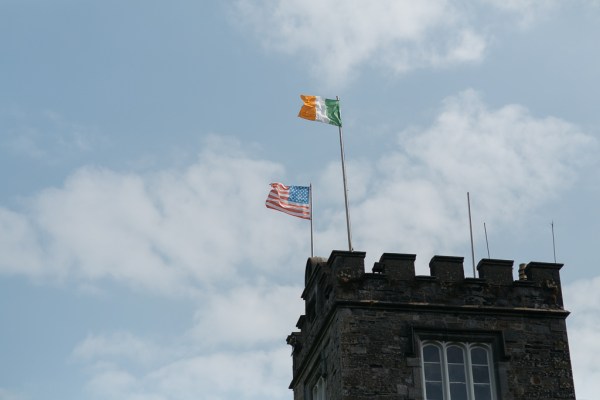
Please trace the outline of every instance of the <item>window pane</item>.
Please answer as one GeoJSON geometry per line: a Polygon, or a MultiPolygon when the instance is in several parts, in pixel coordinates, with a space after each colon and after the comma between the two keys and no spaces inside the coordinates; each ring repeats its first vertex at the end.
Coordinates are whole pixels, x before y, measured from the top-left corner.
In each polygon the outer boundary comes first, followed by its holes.
{"type": "Polygon", "coordinates": [[[486,365],[488,364],[487,355],[487,350],[483,348],[479,347],[476,347],[471,350],[471,359],[473,364],[486,365]]]}
{"type": "Polygon", "coordinates": [[[443,400],[443,396],[442,385],[441,383],[437,383],[429,382],[431,383],[426,383],[426,400],[443,400]]]}
{"type": "Polygon", "coordinates": [[[464,383],[451,383],[450,386],[450,399],[453,400],[467,400],[467,391],[466,384],[464,383]]]}
{"type": "Polygon", "coordinates": [[[321,377],[316,383],[313,387],[312,392],[312,400],[325,400],[325,381],[323,377],[321,377]]]}
{"type": "Polygon", "coordinates": [[[440,352],[437,346],[431,345],[427,345],[423,347],[423,358],[425,362],[440,362],[440,352]]]}
{"type": "Polygon", "coordinates": [[[460,364],[449,364],[448,367],[448,373],[450,382],[466,382],[465,373],[465,369],[464,365],[460,364]]]}
{"type": "Polygon", "coordinates": [[[440,364],[430,363],[425,363],[424,366],[425,381],[435,381],[439,382],[442,380],[441,375],[441,366],[440,364]]]}
{"type": "Polygon", "coordinates": [[[474,386],[475,400],[490,400],[492,399],[491,394],[491,386],[488,384],[476,384],[474,386]]]}
{"type": "Polygon", "coordinates": [[[447,350],[447,354],[448,362],[451,363],[460,363],[460,364],[464,363],[464,357],[462,348],[461,348],[457,346],[449,346],[447,350]]]}
{"type": "Polygon", "coordinates": [[[490,382],[489,371],[487,366],[474,366],[472,367],[473,373],[473,379],[474,383],[488,383],[490,382]]]}

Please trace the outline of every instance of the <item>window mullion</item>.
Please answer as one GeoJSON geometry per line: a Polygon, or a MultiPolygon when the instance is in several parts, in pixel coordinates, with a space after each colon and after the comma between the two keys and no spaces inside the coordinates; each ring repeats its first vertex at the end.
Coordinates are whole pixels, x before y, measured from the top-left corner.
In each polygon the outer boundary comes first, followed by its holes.
{"type": "Polygon", "coordinates": [[[466,375],[467,384],[468,392],[468,400],[475,400],[474,384],[472,364],[471,359],[471,349],[472,345],[468,342],[466,345],[466,351],[465,366],[467,374],[466,375]]]}
{"type": "Polygon", "coordinates": [[[443,389],[444,400],[451,400],[450,395],[450,380],[448,368],[447,353],[447,342],[441,342],[442,346],[442,361],[443,385],[444,391],[443,389]]]}

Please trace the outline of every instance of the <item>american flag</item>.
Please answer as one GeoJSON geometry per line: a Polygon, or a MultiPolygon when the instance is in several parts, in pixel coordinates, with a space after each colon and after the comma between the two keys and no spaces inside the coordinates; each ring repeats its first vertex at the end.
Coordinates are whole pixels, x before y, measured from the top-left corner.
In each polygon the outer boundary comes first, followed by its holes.
{"type": "Polygon", "coordinates": [[[311,220],[311,213],[309,197],[310,195],[310,188],[305,186],[286,186],[281,183],[271,183],[271,190],[266,201],[266,207],[297,217],[311,220]]]}

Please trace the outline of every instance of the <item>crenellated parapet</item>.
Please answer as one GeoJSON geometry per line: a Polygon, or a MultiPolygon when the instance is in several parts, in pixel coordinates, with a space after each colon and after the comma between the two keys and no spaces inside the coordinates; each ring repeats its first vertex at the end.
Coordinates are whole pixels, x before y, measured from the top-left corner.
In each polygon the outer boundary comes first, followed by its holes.
{"type": "Polygon", "coordinates": [[[525,279],[513,280],[513,260],[482,259],[477,266],[478,278],[465,277],[462,257],[434,256],[429,263],[430,275],[415,275],[415,255],[386,253],[375,263],[371,272],[365,272],[364,264],[365,252],[333,251],[328,259],[315,257],[307,260],[305,287],[302,297],[305,301],[319,307],[322,315],[323,308],[338,301],[401,302],[429,305],[441,304],[445,305],[499,307],[526,309],[563,310],[563,302],[559,271],[564,264],[531,262],[525,266],[525,279]]]}
{"type": "Polygon", "coordinates": [[[367,273],[364,252],[333,251],[328,258],[312,257],[307,260],[303,296],[305,311],[287,340],[293,349],[293,377],[290,387],[294,392],[294,400],[330,399],[335,400],[421,400],[425,398],[449,398],[451,392],[461,385],[471,393],[460,398],[488,398],[508,400],[533,399],[575,399],[565,318],[570,314],[564,309],[560,276],[561,264],[534,262],[520,264],[516,280],[513,260],[483,259],[477,264],[476,278],[465,272],[463,257],[435,256],[429,261],[429,275],[416,275],[414,254],[384,253],[367,273]]]}
{"type": "Polygon", "coordinates": [[[408,315],[451,313],[460,319],[479,315],[478,320],[482,321],[490,316],[512,318],[556,318],[563,321],[569,313],[564,310],[559,270],[564,265],[551,263],[531,262],[522,268],[522,278],[515,280],[513,276],[513,260],[483,259],[477,265],[478,278],[465,276],[464,257],[434,256],[429,263],[430,275],[415,275],[415,254],[384,253],[368,273],[364,269],[365,252],[333,251],[328,258],[315,257],[309,258],[306,265],[305,288],[302,294],[306,307],[297,324],[298,331],[288,336],[288,343],[293,347],[295,376],[299,376],[305,360],[318,358],[319,342],[331,323],[337,323],[334,316],[337,309],[362,309],[377,312],[404,312],[408,315]]]}

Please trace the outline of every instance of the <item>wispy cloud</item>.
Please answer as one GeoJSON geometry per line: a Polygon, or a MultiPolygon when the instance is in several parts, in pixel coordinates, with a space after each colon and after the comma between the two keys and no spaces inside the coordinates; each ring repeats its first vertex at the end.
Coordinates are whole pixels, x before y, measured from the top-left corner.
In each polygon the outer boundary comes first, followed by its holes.
{"type": "Polygon", "coordinates": [[[55,111],[47,110],[36,113],[26,113],[16,108],[9,109],[0,110],[0,124],[3,128],[3,134],[0,143],[5,150],[16,156],[29,158],[43,161],[47,163],[57,163],[67,155],[75,155],[88,152],[104,140],[96,128],[83,125],[69,120],[55,111]]]}
{"type": "Polygon", "coordinates": [[[569,344],[572,360],[577,398],[583,400],[591,400],[597,398],[597,383],[600,378],[600,367],[597,361],[597,357],[600,352],[600,344],[597,339],[600,328],[600,275],[592,279],[579,281],[564,286],[565,307],[573,313],[568,317],[569,337],[569,344]]]}
{"type": "MultiPolygon", "coordinates": [[[[240,142],[214,137],[206,141],[197,161],[183,168],[144,174],[125,173],[99,168],[83,168],[68,178],[63,187],[47,189],[32,198],[20,211],[0,209],[0,273],[25,275],[37,280],[61,280],[83,285],[94,285],[110,279],[125,286],[165,296],[189,295],[198,305],[187,329],[176,339],[141,338],[129,332],[91,333],[73,350],[73,358],[87,368],[89,398],[138,399],[172,399],[236,397],[270,399],[286,396],[291,370],[289,352],[282,341],[302,311],[301,288],[293,283],[304,273],[301,261],[307,256],[306,222],[274,213],[263,206],[270,182],[286,174],[282,165],[248,156],[240,142]]],[[[376,160],[349,160],[355,247],[376,258],[383,252],[416,252],[420,257],[451,253],[467,240],[451,233],[465,218],[464,196],[467,191],[474,191],[481,200],[478,211],[500,226],[513,224],[550,199],[566,192],[598,144],[573,124],[556,118],[535,116],[522,106],[513,104],[491,109],[476,91],[468,90],[446,99],[431,124],[399,132],[397,144],[376,160]]],[[[343,209],[332,201],[341,194],[338,163],[321,172],[315,184],[323,201],[316,235],[321,256],[346,245],[343,209]]],[[[597,327],[579,325],[573,336],[584,338],[597,327]]],[[[584,359],[575,363],[582,369],[587,365],[584,359]]]]}
{"type": "Polygon", "coordinates": [[[92,362],[96,363],[98,360],[107,361],[117,361],[131,363],[137,366],[149,367],[172,357],[174,353],[178,352],[174,349],[166,349],[149,340],[138,337],[129,332],[123,331],[106,334],[90,334],[81,342],[76,346],[72,353],[73,359],[80,362],[92,362]]]}
{"type": "Polygon", "coordinates": [[[236,22],[253,32],[267,49],[294,56],[324,84],[333,85],[343,84],[360,74],[361,67],[379,68],[383,73],[401,73],[420,68],[444,68],[467,63],[477,63],[485,57],[495,30],[499,27],[518,25],[523,28],[530,27],[538,19],[556,8],[557,1],[540,1],[536,0],[516,1],[482,0],[478,2],[448,1],[413,1],[383,0],[372,2],[353,0],[266,0],[260,1],[238,0],[235,6],[236,22]],[[501,21],[488,19],[493,14],[500,15],[501,21]]]}
{"type": "Polygon", "coordinates": [[[487,4],[493,7],[497,10],[502,11],[517,23],[521,28],[527,28],[539,20],[548,17],[551,13],[559,8],[560,4],[559,0],[481,0],[482,4],[487,4]]]}
{"type": "Polygon", "coordinates": [[[169,170],[147,175],[120,173],[106,169],[89,167],[81,169],[68,178],[63,187],[47,189],[32,199],[23,214],[0,208],[0,271],[25,274],[35,278],[67,280],[83,283],[109,279],[136,287],[166,294],[188,294],[208,285],[247,279],[243,268],[238,275],[236,269],[249,264],[260,271],[267,272],[288,256],[287,248],[304,248],[299,242],[300,236],[278,234],[284,223],[263,207],[269,182],[283,174],[281,166],[267,161],[255,160],[242,154],[231,141],[211,140],[197,162],[182,170],[169,170]]]}
{"type": "Polygon", "coordinates": [[[339,83],[354,75],[357,68],[365,64],[377,65],[393,71],[402,72],[424,66],[444,66],[465,62],[476,62],[482,58],[486,45],[484,36],[472,30],[456,7],[447,1],[380,1],[367,3],[356,0],[344,1],[297,1],[268,0],[257,3],[244,0],[237,2],[236,7],[238,18],[257,34],[267,48],[302,57],[307,67],[324,82],[339,83]]]}
{"type": "Polygon", "coordinates": [[[289,363],[289,351],[284,344],[274,345],[267,350],[238,350],[230,351],[222,349],[215,352],[202,353],[195,350],[193,345],[184,346],[165,343],[161,343],[162,349],[156,344],[126,333],[88,338],[75,349],[76,357],[84,356],[81,362],[87,363],[86,369],[89,378],[85,388],[88,398],[127,400],[142,399],[176,399],[180,400],[195,399],[200,396],[204,399],[219,399],[231,397],[242,397],[246,399],[276,399],[289,395],[287,384],[291,378],[291,369],[289,363]],[[141,359],[147,358],[145,351],[155,354],[160,353],[163,358],[162,362],[139,367],[143,362],[137,362],[138,367],[130,367],[122,359],[131,360],[137,356],[141,359]],[[168,352],[172,353],[170,357],[164,358],[168,352]],[[127,344],[133,344],[134,348],[128,348],[127,344]]]}
{"type": "MultiPolygon", "coordinates": [[[[400,133],[398,149],[385,154],[372,165],[365,168],[365,161],[349,168],[349,189],[354,196],[352,200],[353,223],[356,249],[367,249],[377,256],[385,251],[414,252],[428,256],[452,251],[465,242],[465,236],[447,234],[458,226],[463,226],[466,219],[466,192],[475,193],[478,212],[490,223],[505,227],[517,224],[528,213],[564,192],[583,167],[591,162],[592,151],[597,145],[596,140],[582,132],[577,126],[553,117],[536,117],[520,105],[507,105],[497,109],[490,109],[476,91],[468,90],[445,100],[439,114],[429,127],[411,129],[400,133]],[[352,176],[357,176],[359,181],[352,181],[352,176]]],[[[339,211],[326,231],[318,236],[329,245],[335,243],[344,222],[343,214],[339,211]]],[[[340,179],[333,173],[325,175],[319,186],[340,192],[340,179]]]]}
{"type": "Polygon", "coordinates": [[[280,343],[297,321],[297,317],[304,312],[300,298],[303,289],[300,285],[292,286],[286,286],[270,284],[263,284],[250,286],[243,285],[224,292],[207,294],[203,307],[198,309],[194,317],[194,327],[188,331],[187,336],[205,349],[216,348],[222,346],[239,349],[250,349],[262,346],[280,343]],[[236,317],[232,317],[232,310],[235,310],[236,317]]]}
{"type": "MultiPolygon", "coordinates": [[[[0,272],[25,274],[38,279],[66,279],[86,284],[109,279],[134,287],[171,295],[190,294],[224,284],[231,287],[266,276],[274,277],[279,265],[307,249],[306,237],[292,227],[304,222],[276,215],[263,207],[268,183],[283,176],[283,166],[271,162],[254,159],[245,154],[239,143],[214,138],[208,141],[196,162],[184,168],[148,174],[122,173],[100,168],[83,168],[68,178],[63,187],[47,189],[34,197],[22,213],[0,208],[0,272]]],[[[400,132],[397,150],[392,149],[376,160],[349,161],[352,211],[356,248],[378,255],[381,251],[417,252],[427,254],[454,250],[465,240],[445,233],[465,220],[465,195],[467,191],[476,193],[479,213],[500,227],[515,223],[531,210],[567,190],[581,168],[588,163],[596,142],[574,125],[554,117],[537,117],[518,104],[490,110],[476,91],[469,90],[445,100],[438,115],[430,126],[400,132]]],[[[343,209],[327,201],[341,193],[338,163],[325,169],[314,184],[322,199],[316,235],[319,249],[345,248],[343,209]]]]}

